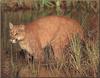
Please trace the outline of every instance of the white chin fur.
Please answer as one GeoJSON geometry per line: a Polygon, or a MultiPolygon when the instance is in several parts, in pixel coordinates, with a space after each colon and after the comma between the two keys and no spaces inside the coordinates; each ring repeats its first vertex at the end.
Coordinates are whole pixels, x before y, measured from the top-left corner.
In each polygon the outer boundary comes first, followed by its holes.
{"type": "Polygon", "coordinates": [[[19,37],[16,39],[20,40],[23,38],[19,37]]]}
{"type": "Polygon", "coordinates": [[[13,43],[16,43],[16,40],[9,40],[13,43]]]}

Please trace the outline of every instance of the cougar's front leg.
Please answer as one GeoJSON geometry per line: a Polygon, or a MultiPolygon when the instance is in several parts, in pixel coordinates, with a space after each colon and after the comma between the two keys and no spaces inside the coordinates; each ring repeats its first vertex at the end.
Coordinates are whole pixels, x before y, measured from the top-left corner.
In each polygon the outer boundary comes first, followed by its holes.
{"type": "Polygon", "coordinates": [[[35,50],[34,57],[38,62],[44,62],[44,52],[40,45],[37,44],[34,49],[35,50]]]}
{"type": "MultiPolygon", "coordinates": [[[[31,51],[32,53],[33,51],[32,55],[33,55],[35,60],[39,62],[39,61],[43,61],[44,59],[44,53],[39,39],[37,35],[38,33],[35,32],[36,34],[33,35],[30,33],[32,36],[29,36],[30,39],[29,44],[31,51]]],[[[33,32],[34,34],[34,30],[33,32]]]]}
{"type": "Polygon", "coordinates": [[[37,49],[34,54],[34,59],[38,62],[43,62],[44,60],[44,54],[42,50],[37,49]]]}

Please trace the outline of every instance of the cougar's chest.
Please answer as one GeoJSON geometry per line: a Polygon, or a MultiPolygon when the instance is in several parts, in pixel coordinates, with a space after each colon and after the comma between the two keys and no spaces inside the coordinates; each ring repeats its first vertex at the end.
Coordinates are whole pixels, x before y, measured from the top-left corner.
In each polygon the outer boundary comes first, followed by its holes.
{"type": "Polygon", "coordinates": [[[21,48],[22,49],[23,49],[29,52],[29,53],[32,52],[30,47],[27,41],[20,41],[19,44],[21,48]]]}
{"type": "Polygon", "coordinates": [[[22,41],[20,42],[19,43],[19,44],[22,49],[26,49],[27,47],[27,46],[26,42],[22,41]]]}

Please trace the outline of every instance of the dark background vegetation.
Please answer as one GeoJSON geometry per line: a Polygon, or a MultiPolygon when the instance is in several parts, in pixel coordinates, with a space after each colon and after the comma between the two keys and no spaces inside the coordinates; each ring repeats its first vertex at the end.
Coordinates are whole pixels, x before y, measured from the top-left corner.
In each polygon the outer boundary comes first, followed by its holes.
{"type": "Polygon", "coordinates": [[[98,48],[99,42],[98,44],[99,38],[99,26],[98,22],[99,8],[99,0],[2,0],[1,2],[0,0],[1,8],[1,37],[1,59],[2,67],[1,65],[2,73],[1,71],[2,78],[26,77],[38,76],[37,75],[37,71],[40,71],[39,76],[56,76],[77,77],[97,77],[99,72],[98,73],[99,55],[99,46],[98,48]],[[42,16],[47,16],[49,15],[60,15],[67,16],[76,20],[79,21],[84,30],[86,40],[85,42],[86,48],[84,52],[85,54],[81,55],[82,51],[80,47],[81,45],[76,41],[75,43],[75,41],[68,47],[64,50],[67,52],[67,56],[66,65],[64,61],[63,67],[62,64],[61,62],[60,66],[62,70],[59,69],[59,66],[54,68],[47,68],[43,65],[41,65],[40,70],[36,69],[39,68],[34,66],[36,65],[27,64],[27,63],[23,55],[19,51],[21,50],[17,43],[16,44],[12,46],[9,41],[9,22],[11,22],[15,24],[19,24],[24,23],[22,24],[28,23],[42,16]],[[76,54],[79,53],[79,55],[76,54]]]}

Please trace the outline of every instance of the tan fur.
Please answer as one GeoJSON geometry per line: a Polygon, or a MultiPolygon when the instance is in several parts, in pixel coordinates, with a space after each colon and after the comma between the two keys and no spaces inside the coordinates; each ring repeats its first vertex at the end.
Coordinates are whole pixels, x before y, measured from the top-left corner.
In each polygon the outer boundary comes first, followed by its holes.
{"type": "MultiPolygon", "coordinates": [[[[42,59],[38,57],[42,57],[44,55],[42,55],[43,53],[42,48],[44,48],[47,44],[51,44],[53,48],[54,52],[54,54],[55,58],[61,60],[63,52],[62,51],[64,47],[64,46],[68,44],[70,39],[72,38],[72,35],[74,35],[78,33],[81,38],[83,38],[83,31],[79,23],[78,23],[74,20],[71,19],[67,17],[61,16],[46,16],[48,17],[43,17],[34,21],[33,22],[26,25],[25,26],[19,25],[19,29],[22,26],[24,30],[23,33],[24,38],[22,38],[19,42],[19,46],[20,44],[21,48],[26,49],[30,54],[35,56],[37,58],[42,59]]],[[[16,30],[17,29],[16,27],[18,26],[14,26],[12,29],[12,30],[16,30]]],[[[20,34],[22,34],[21,32],[20,34]]]]}

